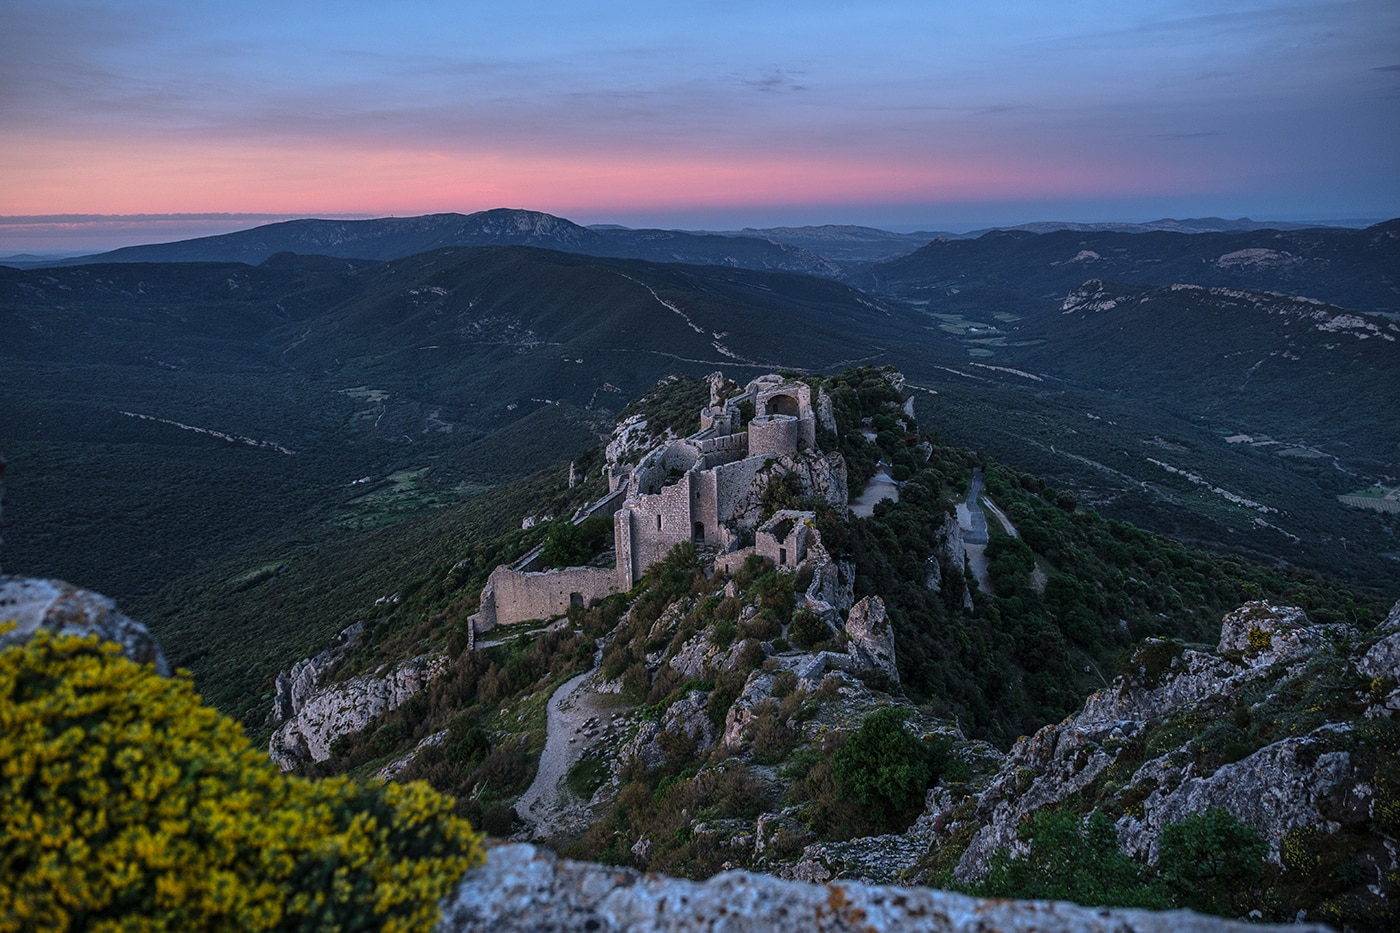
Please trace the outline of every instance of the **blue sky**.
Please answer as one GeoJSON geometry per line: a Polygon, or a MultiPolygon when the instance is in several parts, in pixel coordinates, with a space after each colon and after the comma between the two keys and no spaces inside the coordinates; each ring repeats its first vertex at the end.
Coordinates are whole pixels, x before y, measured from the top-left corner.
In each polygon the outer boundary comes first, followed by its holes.
{"type": "Polygon", "coordinates": [[[1136,220],[1209,214],[1309,220],[1400,215],[1400,4],[1392,0],[1341,2],[1108,2],[636,3],[81,2],[5,0],[0,67],[0,215],[28,220],[0,222],[0,251],[103,230],[140,238],[138,221],[43,220],[52,216],[231,213],[270,216],[387,215],[525,206],[588,222],[707,227],[835,222],[943,230],[1031,220],[1136,220]]]}

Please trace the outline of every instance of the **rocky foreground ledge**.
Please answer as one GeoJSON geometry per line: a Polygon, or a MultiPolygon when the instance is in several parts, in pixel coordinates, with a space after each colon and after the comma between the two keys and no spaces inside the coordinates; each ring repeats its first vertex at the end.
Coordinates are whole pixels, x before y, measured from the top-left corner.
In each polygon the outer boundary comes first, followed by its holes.
{"type": "MultiPolygon", "coordinates": [[[[577,930],[604,933],[769,933],[918,931],[932,933],[1219,933],[1258,931],[1264,927],[1181,911],[1157,913],[1143,910],[1088,908],[1060,902],[980,899],[933,889],[839,883],[822,885],[789,881],[743,871],[726,872],[703,882],[679,880],[628,869],[563,860],[543,849],[525,844],[502,844],[490,849],[485,866],[469,871],[454,894],[443,901],[438,933],[572,933],[577,930]]],[[[1316,925],[1299,925],[1273,929],[1320,932],[1329,928],[1316,925]]]]}

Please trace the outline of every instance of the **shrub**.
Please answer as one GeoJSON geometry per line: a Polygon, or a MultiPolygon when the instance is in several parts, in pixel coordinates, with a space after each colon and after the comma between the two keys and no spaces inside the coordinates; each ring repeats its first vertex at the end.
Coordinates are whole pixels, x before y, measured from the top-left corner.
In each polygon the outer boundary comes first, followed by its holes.
{"type": "Polygon", "coordinates": [[[1098,810],[1084,820],[1071,811],[1043,809],[1035,813],[1018,828],[1018,837],[1031,843],[1027,855],[1013,859],[1007,849],[999,849],[990,859],[986,877],[970,891],[984,897],[1067,900],[1087,906],[1142,907],[1161,910],[1171,905],[1164,891],[1146,878],[1143,867],[1120,851],[1112,822],[1098,810]]]}
{"type": "Polygon", "coordinates": [[[91,929],[172,930],[428,930],[437,918],[436,904],[465,869],[484,860],[477,836],[466,821],[451,815],[452,802],[422,785],[360,785],[344,778],[313,781],[284,775],[246,739],[237,723],[202,705],[188,680],[163,678],[120,655],[113,644],[41,632],[26,644],[0,650],[0,804],[6,815],[0,834],[0,931],[91,929]]]}
{"type": "Polygon", "coordinates": [[[552,524],[546,536],[540,558],[547,566],[559,568],[582,565],[607,543],[612,529],[612,521],[605,516],[594,515],[577,525],[570,521],[560,519],[552,524]]]}
{"type": "Polygon", "coordinates": [[[1164,827],[1160,836],[1159,873],[1173,891],[1179,904],[1198,911],[1225,916],[1235,916],[1246,912],[1257,899],[1253,890],[1265,876],[1268,846],[1258,832],[1223,809],[1213,808],[1202,814],[1193,814],[1181,822],[1164,827]]]}
{"type": "Polygon", "coordinates": [[[921,797],[932,776],[927,752],[920,740],[904,726],[902,711],[887,707],[867,716],[859,729],[834,756],[832,771],[838,795],[844,799],[853,799],[868,807],[877,822],[886,823],[921,797]]]}
{"type": "Polygon", "coordinates": [[[828,623],[815,613],[804,608],[793,613],[789,633],[792,642],[801,648],[810,650],[828,641],[833,633],[828,623]]]}

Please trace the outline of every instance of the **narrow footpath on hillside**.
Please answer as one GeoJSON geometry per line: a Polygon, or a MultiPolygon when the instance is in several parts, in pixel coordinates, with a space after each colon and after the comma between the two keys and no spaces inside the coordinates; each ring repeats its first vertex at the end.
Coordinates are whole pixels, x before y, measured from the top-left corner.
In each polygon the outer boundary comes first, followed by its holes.
{"type": "Polygon", "coordinates": [[[564,783],[570,769],[581,758],[591,742],[609,729],[610,725],[602,720],[618,711],[613,695],[600,693],[589,680],[597,671],[601,658],[601,647],[591,669],[568,680],[555,691],[548,702],[546,742],[535,779],[516,804],[515,811],[528,827],[516,835],[516,840],[548,839],[580,830],[586,825],[590,814],[586,801],[581,801],[570,792],[564,783]]]}

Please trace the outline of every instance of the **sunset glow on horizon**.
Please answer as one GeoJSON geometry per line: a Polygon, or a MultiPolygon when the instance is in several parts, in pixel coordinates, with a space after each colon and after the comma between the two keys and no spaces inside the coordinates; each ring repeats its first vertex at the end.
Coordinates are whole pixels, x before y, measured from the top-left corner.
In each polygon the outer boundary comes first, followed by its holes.
{"type": "MultiPolygon", "coordinates": [[[[830,222],[913,228],[1031,220],[1137,220],[1208,214],[1278,219],[1389,217],[1400,211],[1400,6],[1386,0],[1311,3],[1089,2],[1053,9],[1032,2],[1002,3],[976,12],[956,3],[886,2],[856,9],[845,4],[566,4],[298,4],[292,9],[258,0],[207,8],[148,0],[124,4],[22,1],[10,4],[0,48],[0,251],[75,248],[74,222],[32,220],[55,215],[247,214],[285,216],[383,216],[522,207],[589,222],[712,228],[830,222]]],[[[158,226],[140,234],[129,218],[119,236],[162,238],[158,226]]]]}

